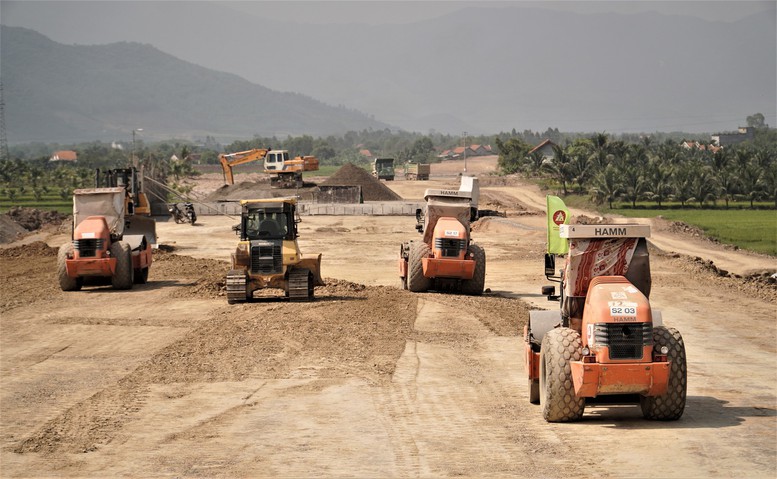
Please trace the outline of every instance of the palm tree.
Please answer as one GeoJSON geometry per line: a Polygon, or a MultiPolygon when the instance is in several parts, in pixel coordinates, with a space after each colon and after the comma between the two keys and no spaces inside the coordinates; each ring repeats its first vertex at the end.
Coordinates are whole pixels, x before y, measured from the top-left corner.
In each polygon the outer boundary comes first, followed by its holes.
{"type": "Polygon", "coordinates": [[[762,183],[761,179],[762,171],[754,162],[750,162],[743,170],[740,177],[744,194],[749,200],[751,209],[754,209],[754,201],[759,199],[763,196],[761,191],[762,183]]]}
{"type": "Polygon", "coordinates": [[[675,197],[680,202],[683,207],[687,201],[693,197],[692,190],[692,184],[694,176],[693,168],[690,164],[686,163],[680,166],[675,172],[672,183],[675,197]]]}
{"type": "Polygon", "coordinates": [[[764,191],[767,193],[767,196],[771,196],[775,204],[775,208],[777,208],[777,162],[773,162],[768,168],[764,170],[761,178],[764,191]]]}
{"type": "Polygon", "coordinates": [[[621,175],[623,187],[623,197],[631,202],[634,209],[636,206],[636,201],[642,198],[644,193],[647,191],[647,183],[639,168],[633,165],[630,165],[619,168],[619,174],[621,175]]]}
{"type": "Polygon", "coordinates": [[[590,139],[591,150],[588,159],[594,166],[593,166],[596,171],[603,171],[612,158],[608,143],[608,136],[604,133],[595,133],[590,139]]]}
{"type": "Polygon", "coordinates": [[[621,193],[622,189],[619,179],[619,175],[616,169],[613,165],[608,165],[604,170],[600,172],[593,178],[591,192],[592,198],[597,204],[601,204],[606,201],[610,209],[612,209],[613,202],[618,198],[621,193]]]}
{"type": "Polygon", "coordinates": [[[545,158],[543,154],[539,151],[534,151],[526,156],[526,168],[528,173],[532,176],[538,175],[541,170],[543,162],[545,158]]]}
{"type": "Polygon", "coordinates": [[[577,190],[581,192],[584,188],[584,185],[588,180],[590,172],[590,165],[588,157],[584,155],[579,154],[572,157],[569,167],[572,179],[577,185],[577,190]]]}
{"type": "Polygon", "coordinates": [[[561,184],[563,193],[566,197],[568,193],[568,189],[567,185],[572,181],[571,164],[571,159],[564,149],[557,145],[553,145],[553,149],[555,157],[551,160],[547,161],[543,164],[546,170],[550,172],[551,176],[561,184]]]}
{"type": "Polygon", "coordinates": [[[703,207],[704,202],[709,199],[716,199],[715,193],[718,188],[709,169],[703,169],[692,179],[691,190],[693,194],[693,199],[699,202],[699,206],[703,207]]]}
{"type": "Polygon", "coordinates": [[[740,183],[738,176],[733,171],[731,168],[726,168],[717,172],[716,181],[719,195],[723,197],[727,208],[729,207],[729,201],[738,190],[740,183]]]}
{"type": "Polygon", "coordinates": [[[645,179],[647,183],[644,195],[648,198],[658,203],[660,209],[663,201],[669,198],[672,192],[672,170],[671,166],[667,166],[661,159],[656,158],[650,162],[647,175],[645,179]]]}

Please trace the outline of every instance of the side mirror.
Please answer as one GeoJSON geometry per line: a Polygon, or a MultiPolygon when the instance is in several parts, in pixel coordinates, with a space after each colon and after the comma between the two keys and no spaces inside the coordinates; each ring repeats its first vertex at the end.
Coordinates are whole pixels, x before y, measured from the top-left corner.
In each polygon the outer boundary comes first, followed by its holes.
{"type": "Polygon", "coordinates": [[[545,267],[544,266],[545,272],[545,276],[553,276],[555,273],[555,255],[547,253],[545,253],[545,257],[544,261],[545,267]]]}

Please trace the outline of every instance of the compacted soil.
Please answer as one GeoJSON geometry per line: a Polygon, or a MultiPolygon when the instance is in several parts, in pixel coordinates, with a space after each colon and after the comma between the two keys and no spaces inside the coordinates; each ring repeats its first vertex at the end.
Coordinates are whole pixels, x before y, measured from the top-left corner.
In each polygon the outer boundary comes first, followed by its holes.
{"type": "MultiPolygon", "coordinates": [[[[487,253],[486,293],[480,297],[433,293],[415,294],[399,289],[397,258],[400,242],[419,238],[413,217],[302,217],[300,245],[304,253],[320,252],[327,286],[317,288],[314,303],[286,303],[281,292],[265,291],[248,304],[228,306],[223,290],[229,255],[235,244],[234,217],[202,216],[194,226],[159,221],[160,249],[156,249],[148,283],[123,292],[97,285],[72,293],[60,292],[55,279],[56,248],[70,237],[58,230],[4,246],[0,251],[0,469],[1,477],[183,477],[325,476],[330,477],[775,477],[777,473],[777,289],[762,272],[777,270],[776,259],[733,251],[654,223],[651,242],[652,306],[662,310],[664,322],[683,333],[688,357],[688,399],[684,417],[674,422],[647,422],[636,405],[598,405],[589,407],[580,423],[546,424],[538,406],[529,404],[523,361],[522,331],[530,310],[559,307],[542,296],[545,231],[544,194],[515,180],[484,181],[481,198],[509,213],[506,218],[487,218],[473,226],[473,237],[487,253]]],[[[387,185],[405,199],[420,199],[425,188],[456,186],[456,165],[448,165],[451,171],[429,182],[393,181],[387,185]]]]}

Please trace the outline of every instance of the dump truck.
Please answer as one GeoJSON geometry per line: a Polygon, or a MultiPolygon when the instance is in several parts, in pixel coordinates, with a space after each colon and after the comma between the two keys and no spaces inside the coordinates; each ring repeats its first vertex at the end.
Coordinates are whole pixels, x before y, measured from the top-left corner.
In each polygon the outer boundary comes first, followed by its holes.
{"type": "Polygon", "coordinates": [[[569,241],[564,267],[556,274],[555,255],[545,254],[545,274],[549,280],[560,283],[560,294],[556,295],[554,285],[543,286],[543,293],[561,305],[556,311],[531,311],[529,321],[524,330],[525,356],[530,402],[541,405],[543,417],[550,422],[579,421],[587,404],[602,398],[617,402],[639,402],[644,418],[656,420],[676,420],[682,416],[686,401],[687,370],[684,344],[681,334],[675,329],[664,326],[660,312],[652,308],[649,301],[651,282],[647,241],[651,227],[643,225],[583,225],[559,224],[558,235],[569,241]]]}
{"type": "Polygon", "coordinates": [[[304,185],[301,173],[308,171],[317,171],[319,167],[319,160],[314,156],[308,155],[291,158],[287,150],[258,149],[252,149],[243,151],[219,155],[219,161],[222,167],[225,183],[229,185],[234,184],[233,167],[239,165],[255,161],[264,160],[263,171],[270,176],[271,186],[279,188],[300,188],[304,185]]]}
{"type": "Polygon", "coordinates": [[[231,304],[249,301],[256,290],[268,288],[282,289],[290,301],[308,301],[314,299],[314,287],[325,285],[320,274],[321,254],[302,255],[298,243],[298,230],[297,225],[301,220],[297,213],[297,201],[295,197],[265,199],[241,200],[241,222],[232,229],[241,237],[235,250],[231,255],[231,268],[226,275],[227,302],[231,304]]]}
{"type": "Polygon", "coordinates": [[[404,169],[404,176],[406,180],[428,180],[430,173],[430,165],[422,163],[406,163],[404,169]]]}
{"type": "Polygon", "coordinates": [[[375,158],[373,164],[373,168],[372,175],[380,180],[393,181],[395,176],[394,165],[394,158],[375,158]]]}
{"type": "Polygon", "coordinates": [[[401,244],[399,255],[399,270],[402,288],[415,292],[423,292],[429,290],[461,292],[466,294],[479,295],[483,293],[486,269],[486,257],[484,249],[471,241],[470,233],[471,209],[471,196],[466,191],[454,190],[427,189],[424,196],[426,204],[423,209],[416,210],[416,230],[423,235],[422,241],[410,241],[401,244]]]}
{"type": "Polygon", "coordinates": [[[98,169],[95,179],[96,188],[75,190],[73,198],[73,227],[70,241],[61,246],[58,253],[57,268],[58,281],[62,291],[76,291],[81,289],[86,278],[103,278],[109,281],[115,289],[131,289],[133,285],[146,283],[152,260],[152,245],[156,244],[155,221],[149,217],[150,209],[147,198],[139,187],[137,169],[130,168],[110,170],[103,176],[98,169]]]}

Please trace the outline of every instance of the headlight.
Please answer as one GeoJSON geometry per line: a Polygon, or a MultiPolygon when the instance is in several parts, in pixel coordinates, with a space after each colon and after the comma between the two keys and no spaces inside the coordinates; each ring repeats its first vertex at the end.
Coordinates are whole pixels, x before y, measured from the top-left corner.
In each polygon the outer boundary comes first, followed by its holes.
{"type": "Polygon", "coordinates": [[[669,350],[668,346],[664,345],[660,347],[660,353],[664,355],[668,354],[669,350]]]}
{"type": "Polygon", "coordinates": [[[587,347],[583,347],[582,350],[582,354],[583,356],[587,356],[590,355],[590,349],[587,347]]]}

